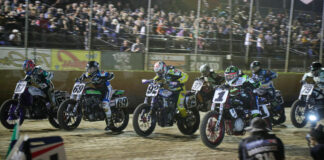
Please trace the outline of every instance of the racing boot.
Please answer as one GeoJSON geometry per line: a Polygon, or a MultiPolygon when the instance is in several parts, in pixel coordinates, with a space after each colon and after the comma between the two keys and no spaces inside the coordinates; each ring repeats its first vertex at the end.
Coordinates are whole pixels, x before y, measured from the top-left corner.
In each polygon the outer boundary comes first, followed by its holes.
{"type": "Polygon", "coordinates": [[[109,128],[111,124],[111,110],[109,105],[109,101],[104,101],[102,102],[104,113],[105,111],[106,117],[106,125],[107,125],[105,129],[103,130],[108,131],[110,130],[109,128]]]}

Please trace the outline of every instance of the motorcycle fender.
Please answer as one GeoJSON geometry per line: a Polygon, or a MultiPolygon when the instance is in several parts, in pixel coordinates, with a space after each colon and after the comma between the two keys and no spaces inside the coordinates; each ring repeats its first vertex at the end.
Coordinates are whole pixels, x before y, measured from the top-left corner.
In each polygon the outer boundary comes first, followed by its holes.
{"type": "Polygon", "coordinates": [[[44,92],[38,88],[32,86],[28,88],[28,92],[33,96],[40,96],[45,98],[46,96],[44,92]]]}

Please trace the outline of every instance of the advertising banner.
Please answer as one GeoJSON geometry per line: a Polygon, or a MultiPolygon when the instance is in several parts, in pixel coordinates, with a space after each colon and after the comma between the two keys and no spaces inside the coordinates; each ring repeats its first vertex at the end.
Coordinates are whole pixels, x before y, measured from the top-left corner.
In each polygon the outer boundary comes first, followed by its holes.
{"type": "Polygon", "coordinates": [[[52,61],[51,70],[55,70],[62,71],[62,70],[67,71],[84,71],[87,63],[89,60],[93,60],[99,62],[100,62],[101,56],[100,52],[98,51],[92,51],[90,55],[88,51],[78,50],[58,50],[54,49],[53,51],[52,49],[52,61]]]}
{"type": "Polygon", "coordinates": [[[218,71],[223,69],[222,65],[223,63],[223,58],[222,56],[206,55],[190,55],[190,71],[199,71],[200,66],[204,64],[208,64],[214,71],[218,71]]]}
{"type": "Polygon", "coordinates": [[[102,69],[108,70],[106,69],[117,70],[143,70],[144,68],[144,54],[140,53],[136,53],[120,52],[107,51],[103,51],[101,57],[101,63],[102,69]]]}
{"type": "Polygon", "coordinates": [[[158,61],[164,61],[167,65],[171,65],[174,66],[179,69],[183,70],[187,70],[186,61],[186,57],[185,55],[169,54],[165,54],[153,53],[149,55],[149,64],[148,68],[149,70],[153,70],[154,63],[158,61]]]}
{"type": "MultiPolygon", "coordinates": [[[[22,66],[25,59],[25,49],[23,48],[17,48],[1,47],[0,52],[0,69],[22,69],[22,66]]],[[[29,48],[27,54],[27,58],[30,59],[34,60],[35,64],[40,66],[44,69],[46,70],[50,69],[51,63],[51,50],[47,49],[37,49],[29,48]]]]}

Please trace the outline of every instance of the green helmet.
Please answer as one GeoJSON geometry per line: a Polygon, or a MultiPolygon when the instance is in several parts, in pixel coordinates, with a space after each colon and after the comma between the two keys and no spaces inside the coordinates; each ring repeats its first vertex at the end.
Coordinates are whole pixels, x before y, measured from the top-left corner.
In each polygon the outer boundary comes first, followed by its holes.
{"type": "Polygon", "coordinates": [[[237,79],[239,77],[240,71],[238,67],[232,65],[228,67],[227,67],[224,73],[225,79],[227,83],[231,83],[237,79]]]}
{"type": "Polygon", "coordinates": [[[204,64],[200,66],[200,71],[203,76],[207,76],[210,71],[210,68],[208,64],[204,64]]]}

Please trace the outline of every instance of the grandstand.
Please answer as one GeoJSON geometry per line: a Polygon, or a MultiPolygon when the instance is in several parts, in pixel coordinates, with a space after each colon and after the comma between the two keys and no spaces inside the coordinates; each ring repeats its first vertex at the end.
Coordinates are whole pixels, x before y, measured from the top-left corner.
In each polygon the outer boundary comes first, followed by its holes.
{"type": "MultiPolygon", "coordinates": [[[[74,0],[64,0],[60,1],[30,1],[29,7],[28,32],[28,47],[39,48],[82,49],[89,50],[89,35],[91,35],[91,50],[106,50],[125,51],[121,48],[132,48],[138,38],[142,46],[146,46],[147,30],[147,1],[132,0],[120,1],[111,1],[95,0],[91,13],[90,1],[74,0]],[[88,30],[91,23],[91,31],[88,30]],[[93,21],[90,23],[90,16],[93,21]]],[[[239,57],[245,55],[245,45],[249,13],[249,3],[234,0],[231,13],[226,0],[213,1],[203,0],[199,22],[199,28],[196,22],[197,16],[196,1],[191,0],[185,2],[181,0],[176,1],[164,0],[164,2],[152,2],[149,34],[149,52],[168,53],[185,53],[190,54],[195,53],[196,43],[199,54],[218,55],[230,55],[239,57]],[[194,34],[199,29],[198,37],[194,34]],[[167,3],[172,5],[163,5],[167,3]]],[[[250,56],[256,58],[271,57],[272,61],[284,61],[285,55],[285,50],[287,43],[289,8],[280,8],[277,3],[272,6],[263,1],[264,5],[256,4],[253,12],[250,56]],[[258,40],[262,47],[257,47],[258,40]]],[[[303,62],[306,66],[319,55],[321,16],[316,12],[302,11],[296,10],[293,18],[292,41],[290,51],[295,57],[290,61],[298,61],[308,59],[309,61],[303,62]]],[[[25,16],[26,6],[22,0],[0,0],[0,45],[20,47],[24,47],[25,23],[25,16]]]]}

